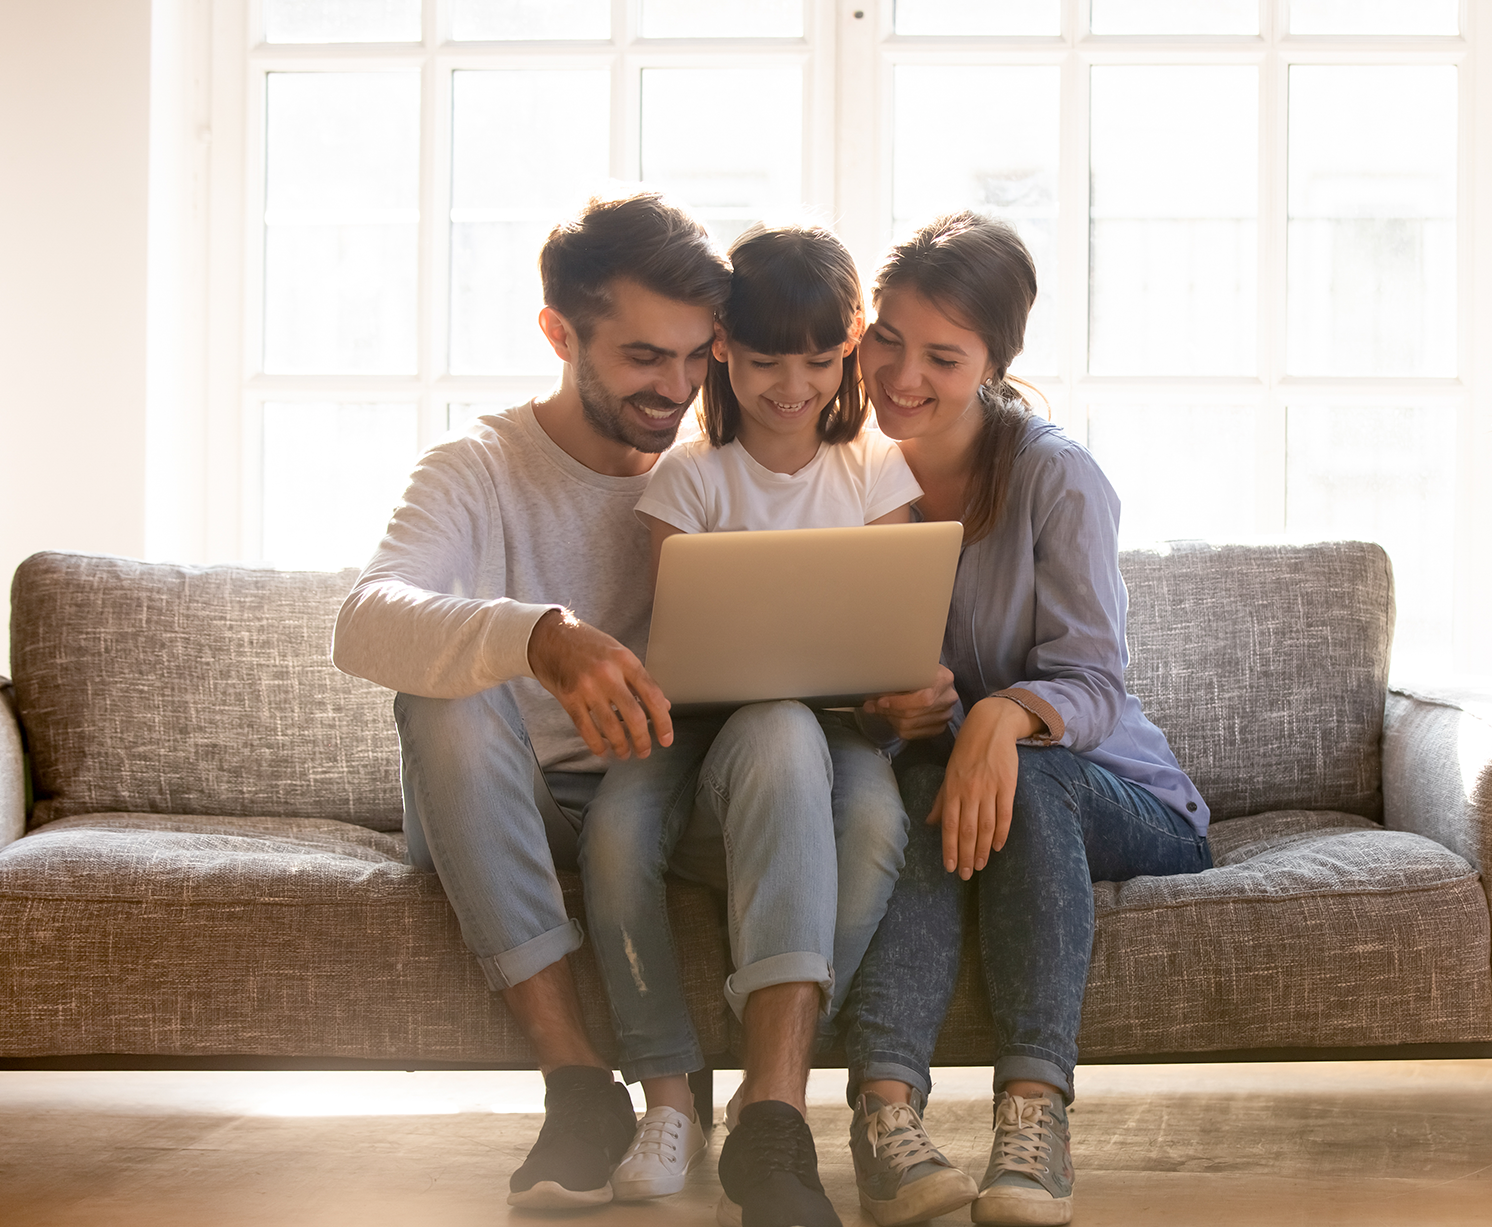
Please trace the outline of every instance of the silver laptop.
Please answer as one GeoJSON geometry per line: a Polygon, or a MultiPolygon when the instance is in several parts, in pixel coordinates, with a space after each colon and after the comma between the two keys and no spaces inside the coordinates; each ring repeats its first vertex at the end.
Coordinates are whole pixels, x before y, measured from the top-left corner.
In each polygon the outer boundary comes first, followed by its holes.
{"type": "Polygon", "coordinates": [[[786,697],[818,707],[850,706],[876,694],[921,689],[935,678],[962,538],[962,526],[955,521],[846,528],[677,534],[666,539],[661,555],[645,666],[678,711],[701,710],[786,697]]]}

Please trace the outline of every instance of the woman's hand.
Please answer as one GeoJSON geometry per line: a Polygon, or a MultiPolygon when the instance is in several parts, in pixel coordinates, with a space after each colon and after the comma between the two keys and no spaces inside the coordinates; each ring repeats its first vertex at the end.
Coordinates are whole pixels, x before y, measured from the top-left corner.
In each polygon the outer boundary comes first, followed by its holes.
{"type": "Polygon", "coordinates": [[[928,825],[941,822],[945,868],[966,880],[985,867],[992,849],[998,852],[1005,844],[1011,822],[1018,771],[1017,741],[1041,733],[1046,724],[1011,699],[991,696],[975,704],[959,731],[942,784],[927,819],[928,825]]]}
{"type": "Polygon", "coordinates": [[[897,736],[907,741],[930,738],[939,735],[946,727],[958,700],[953,673],[940,663],[934,684],[922,690],[878,696],[865,701],[862,708],[866,714],[880,716],[888,722],[897,736]]]}

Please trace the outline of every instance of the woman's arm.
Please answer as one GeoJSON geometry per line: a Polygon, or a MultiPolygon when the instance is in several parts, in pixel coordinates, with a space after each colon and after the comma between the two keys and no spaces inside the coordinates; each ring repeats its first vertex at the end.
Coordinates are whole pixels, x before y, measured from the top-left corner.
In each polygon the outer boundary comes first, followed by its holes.
{"type": "Polygon", "coordinates": [[[1002,697],[989,697],[975,704],[958,733],[942,785],[927,818],[927,824],[942,824],[944,866],[950,872],[956,869],[964,880],[985,866],[992,850],[997,852],[1004,846],[1012,819],[1014,794],[1018,775],[1017,742],[1046,732],[1045,724],[1015,701],[1002,697]]]}

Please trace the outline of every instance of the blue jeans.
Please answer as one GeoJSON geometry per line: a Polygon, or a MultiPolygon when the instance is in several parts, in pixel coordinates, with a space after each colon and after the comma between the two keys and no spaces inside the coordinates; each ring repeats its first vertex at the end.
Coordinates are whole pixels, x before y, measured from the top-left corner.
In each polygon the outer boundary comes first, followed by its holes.
{"type": "Polygon", "coordinates": [[[748,705],[728,714],[676,718],[673,746],[611,767],[586,814],[579,841],[591,938],[609,997],[626,1081],[686,1073],[701,1068],[705,1060],[689,1018],[666,906],[665,870],[726,891],[729,939],[735,971],[724,983],[725,997],[739,1017],[751,992],[778,983],[817,982],[825,991],[827,1013],[837,1011],[886,906],[902,862],[908,824],[891,765],[856,728],[833,713],[815,714],[797,702],[748,705]]]}
{"type": "Polygon", "coordinates": [[[944,773],[942,766],[916,747],[897,764],[912,828],[904,868],[845,1009],[850,1102],[864,1080],[897,1080],[912,1086],[919,1109],[931,1090],[930,1061],[956,983],[965,915],[977,905],[981,956],[995,1027],[994,1086],[1022,1078],[1052,1084],[1071,1101],[1081,1010],[1091,955],[1094,923],[1092,882],[1196,872],[1212,867],[1207,839],[1152,794],[1063,748],[1021,747],[1013,819],[1006,843],[968,883],[944,869],[940,828],[924,825],[944,773]]]}
{"type": "Polygon", "coordinates": [[[508,687],[502,686],[462,699],[435,699],[400,693],[393,701],[400,740],[405,833],[412,865],[437,872],[461,927],[463,937],[495,992],[525,980],[582,945],[580,925],[566,913],[555,867],[575,868],[583,814],[602,779],[601,773],[544,773],[541,780],[520,712],[508,687]]]}

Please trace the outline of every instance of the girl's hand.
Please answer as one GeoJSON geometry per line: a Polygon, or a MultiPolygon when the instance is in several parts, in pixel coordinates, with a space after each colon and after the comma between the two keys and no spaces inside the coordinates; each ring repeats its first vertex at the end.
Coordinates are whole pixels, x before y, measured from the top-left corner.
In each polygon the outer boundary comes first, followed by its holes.
{"type": "Polygon", "coordinates": [[[934,684],[922,690],[878,696],[865,701],[862,710],[867,714],[880,716],[886,720],[899,738],[909,741],[937,736],[946,728],[958,699],[952,672],[940,663],[934,684]]]}
{"type": "Polygon", "coordinates": [[[927,818],[927,824],[942,823],[944,866],[966,880],[987,864],[992,849],[997,852],[1004,846],[1011,822],[1018,771],[1017,741],[1043,731],[1045,724],[1013,700],[992,696],[974,704],[958,734],[941,787],[927,818]]]}

